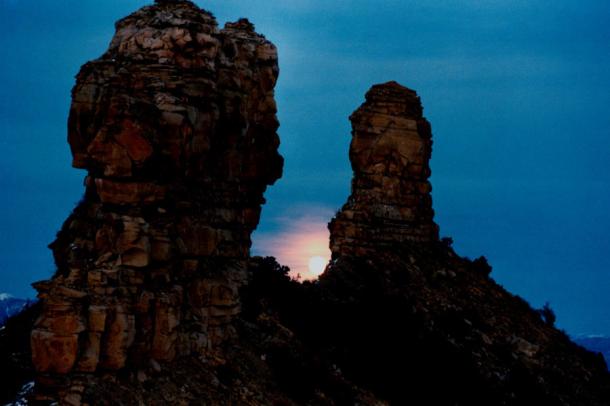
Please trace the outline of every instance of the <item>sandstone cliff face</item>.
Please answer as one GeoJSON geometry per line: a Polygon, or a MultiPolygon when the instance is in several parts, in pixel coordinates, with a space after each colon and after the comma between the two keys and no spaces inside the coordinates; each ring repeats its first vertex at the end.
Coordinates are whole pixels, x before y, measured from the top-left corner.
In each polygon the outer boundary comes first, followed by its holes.
{"type": "Polygon", "coordinates": [[[366,95],[366,102],[356,110],[350,118],[353,126],[350,159],[354,173],[351,195],[343,208],[329,225],[331,236],[330,246],[334,258],[341,254],[364,255],[382,247],[409,241],[428,242],[438,240],[438,227],[434,224],[430,184],[427,179],[430,175],[429,161],[432,149],[431,126],[423,116],[420,99],[415,92],[394,82],[373,86],[366,95]]]}
{"type": "MultiPolygon", "coordinates": [[[[279,155],[274,87],[279,72],[276,47],[259,34],[246,19],[219,28],[212,15],[188,1],[159,1],[119,21],[110,47],[102,57],[83,66],[77,78],[69,120],[69,140],[75,167],[87,170],[85,196],[51,245],[58,268],[52,280],[36,283],[43,309],[31,336],[34,366],[38,372],[39,387],[70,387],[70,377],[101,371],[117,371],[127,366],[147,368],[184,354],[213,360],[222,356],[222,343],[233,335],[231,320],[240,310],[238,290],[245,280],[245,259],[249,256],[250,234],[258,223],[265,188],[281,176],[283,161],[279,155]]],[[[61,395],[73,401],[79,397],[78,384],[61,395]]]]}

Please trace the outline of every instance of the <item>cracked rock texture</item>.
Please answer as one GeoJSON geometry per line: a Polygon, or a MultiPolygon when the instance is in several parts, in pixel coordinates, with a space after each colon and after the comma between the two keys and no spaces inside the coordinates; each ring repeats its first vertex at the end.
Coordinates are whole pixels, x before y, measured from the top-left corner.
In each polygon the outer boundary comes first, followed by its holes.
{"type": "Polygon", "coordinates": [[[243,18],[220,29],[212,15],[188,1],[159,1],[119,21],[108,51],[98,59],[85,64],[77,76],[69,120],[68,139],[73,157],[73,166],[87,171],[85,196],[51,244],[58,270],[52,280],[36,283],[43,309],[30,338],[40,397],[59,398],[76,404],[84,387],[77,383],[93,373],[117,371],[125,367],[146,368],[186,355],[198,357],[207,362],[222,362],[222,345],[233,336],[232,319],[240,310],[238,291],[246,279],[245,269],[251,243],[250,234],[258,224],[265,189],[282,175],[283,160],[277,151],[279,144],[274,87],[279,73],[276,47],[254,31],[253,25],[243,18]]]}
{"type": "Polygon", "coordinates": [[[354,173],[352,184],[352,192],[347,202],[330,224],[331,238],[330,245],[333,257],[344,254],[364,255],[382,247],[403,242],[429,242],[438,240],[438,227],[433,221],[434,212],[432,208],[429,161],[432,149],[431,128],[429,123],[422,115],[423,110],[416,92],[393,82],[373,86],[366,95],[366,101],[350,117],[353,129],[350,150],[350,159],[354,173]]]}

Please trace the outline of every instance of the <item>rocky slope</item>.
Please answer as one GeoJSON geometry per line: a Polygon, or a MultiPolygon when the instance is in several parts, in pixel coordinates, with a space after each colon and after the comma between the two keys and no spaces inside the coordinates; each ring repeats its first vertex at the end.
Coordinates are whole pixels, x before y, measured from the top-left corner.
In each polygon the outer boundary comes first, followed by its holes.
{"type": "Polygon", "coordinates": [[[493,282],[486,259],[473,261],[457,256],[447,240],[439,241],[428,183],[432,136],[417,93],[394,82],[373,86],[361,107],[352,115],[353,139],[349,154],[354,172],[352,196],[330,224],[333,259],[319,281],[300,284],[287,277],[288,270],[269,258],[249,258],[250,235],[258,223],[264,190],[282,174],[273,90],[278,73],[276,49],[246,19],[219,28],[211,14],[184,0],[159,0],[118,22],[108,52],[82,68],[74,88],[68,135],[75,167],[87,169],[86,195],[61,229],[52,247],[58,269],[53,279],[35,284],[41,300],[39,306],[3,332],[0,348],[11,359],[26,358],[30,351],[19,337],[31,329],[31,363],[3,363],[3,374],[22,371],[13,388],[35,377],[34,401],[65,404],[335,405],[610,405],[610,380],[603,358],[578,347],[538,312],[493,282]]]}

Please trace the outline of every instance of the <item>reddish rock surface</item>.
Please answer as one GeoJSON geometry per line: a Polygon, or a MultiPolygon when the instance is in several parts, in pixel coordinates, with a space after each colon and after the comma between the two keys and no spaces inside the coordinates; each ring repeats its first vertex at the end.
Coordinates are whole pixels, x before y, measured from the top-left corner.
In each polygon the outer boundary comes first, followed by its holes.
{"type": "Polygon", "coordinates": [[[432,147],[430,123],[422,116],[423,109],[416,92],[393,82],[373,86],[366,95],[366,101],[351,116],[353,138],[350,147],[350,159],[354,173],[351,197],[329,225],[331,233],[331,250],[334,258],[343,254],[366,255],[380,248],[409,241],[414,242],[429,242],[438,240],[438,227],[433,221],[434,212],[432,206],[429,163],[432,147]]]}
{"type": "Polygon", "coordinates": [[[245,264],[251,243],[249,236],[258,223],[265,188],[281,176],[283,161],[277,150],[279,144],[274,88],[279,71],[275,46],[257,33],[247,20],[230,23],[220,30],[213,16],[187,1],[160,1],[119,21],[110,47],[102,57],[83,66],[77,77],[70,114],[68,138],[75,167],[87,170],[85,197],[68,219],[51,246],[59,269],[51,281],[36,283],[43,309],[31,335],[34,366],[38,372],[39,391],[75,404],[82,391],[77,378],[98,371],[117,371],[127,366],[144,369],[159,361],[171,361],[182,354],[197,357],[208,362],[222,362],[222,346],[233,334],[231,320],[240,310],[238,290],[245,280],[245,264]]]}

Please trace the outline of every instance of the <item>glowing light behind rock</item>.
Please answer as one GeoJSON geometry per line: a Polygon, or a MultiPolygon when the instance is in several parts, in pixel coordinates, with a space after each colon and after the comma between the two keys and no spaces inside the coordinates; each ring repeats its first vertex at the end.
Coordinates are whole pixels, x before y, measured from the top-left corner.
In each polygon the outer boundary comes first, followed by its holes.
{"type": "Polygon", "coordinates": [[[324,208],[300,208],[273,220],[279,227],[278,232],[268,233],[259,233],[253,237],[253,255],[274,256],[280,264],[287,266],[291,269],[290,275],[301,280],[309,280],[316,279],[330,259],[328,222],[332,216],[332,210],[324,208]]]}

